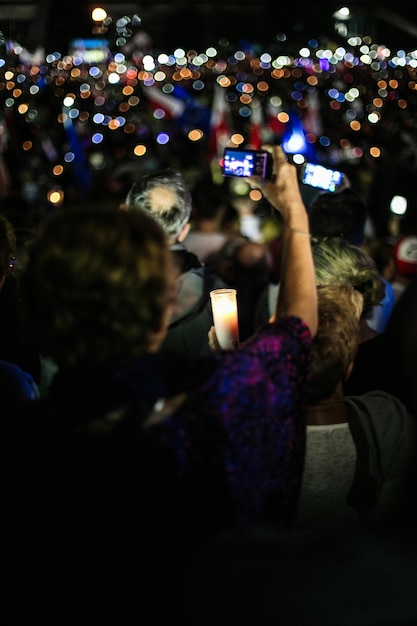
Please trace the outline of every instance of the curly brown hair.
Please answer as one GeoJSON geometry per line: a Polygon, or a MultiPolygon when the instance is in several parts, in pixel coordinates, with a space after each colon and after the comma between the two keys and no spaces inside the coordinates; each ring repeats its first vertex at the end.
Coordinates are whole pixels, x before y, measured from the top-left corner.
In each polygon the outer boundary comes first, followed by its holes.
{"type": "Polygon", "coordinates": [[[111,209],[81,209],[61,210],[46,220],[28,247],[28,265],[22,280],[22,298],[30,332],[37,337],[39,350],[54,360],[61,369],[74,367],[123,363],[148,349],[150,333],[159,331],[171,291],[170,256],[163,231],[155,221],[140,211],[128,212],[111,209]]]}
{"type": "Polygon", "coordinates": [[[318,288],[318,312],[319,322],[317,332],[312,342],[312,351],[313,361],[312,374],[309,386],[308,399],[308,404],[314,404],[332,396],[339,382],[343,382],[346,378],[349,365],[353,362],[357,351],[359,330],[359,320],[361,315],[364,300],[362,294],[348,286],[325,286],[318,288]]]}

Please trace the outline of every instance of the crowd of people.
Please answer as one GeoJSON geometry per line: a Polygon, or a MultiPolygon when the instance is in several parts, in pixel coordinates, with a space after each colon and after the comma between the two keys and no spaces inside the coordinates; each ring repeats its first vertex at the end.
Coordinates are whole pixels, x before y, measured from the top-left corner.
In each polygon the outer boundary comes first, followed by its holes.
{"type": "Polygon", "coordinates": [[[121,204],[62,207],[43,217],[31,232],[18,237],[12,220],[0,215],[0,377],[3,424],[4,571],[6,624],[96,624],[204,626],[209,623],[308,626],[339,624],[349,626],[415,625],[417,614],[417,390],[417,233],[407,232],[380,243],[369,239],[367,206],[352,189],[318,193],[309,204],[304,198],[296,169],[279,146],[266,147],[273,155],[273,178],[247,178],[251,188],[261,190],[268,212],[250,216],[258,225],[256,239],[245,233],[234,201],[207,178],[190,187],[183,172],[169,169],[149,173],[134,181],[121,204]],[[237,290],[240,343],[233,349],[218,348],[209,292],[226,286],[237,290]],[[267,241],[260,236],[266,222],[273,222],[275,235],[267,241]],[[377,257],[383,246],[388,256],[377,257]]]}

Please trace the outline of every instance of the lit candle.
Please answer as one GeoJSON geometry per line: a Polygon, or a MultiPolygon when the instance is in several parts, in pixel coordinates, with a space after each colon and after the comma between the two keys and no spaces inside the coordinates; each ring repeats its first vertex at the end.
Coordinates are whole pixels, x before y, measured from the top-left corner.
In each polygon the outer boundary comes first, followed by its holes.
{"type": "Polygon", "coordinates": [[[235,348],[239,341],[237,302],[236,289],[217,289],[210,292],[212,307],[214,325],[218,342],[221,348],[226,349],[230,349],[235,348]]]}

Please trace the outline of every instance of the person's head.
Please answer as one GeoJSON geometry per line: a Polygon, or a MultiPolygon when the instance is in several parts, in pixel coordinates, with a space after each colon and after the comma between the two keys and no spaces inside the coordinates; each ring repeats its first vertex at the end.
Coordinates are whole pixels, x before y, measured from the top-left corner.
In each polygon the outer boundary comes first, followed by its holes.
{"type": "Polygon", "coordinates": [[[0,215],[0,289],[3,285],[6,277],[10,274],[14,267],[16,251],[16,236],[12,224],[2,215],[0,215]]]}
{"type": "Polygon", "coordinates": [[[395,269],[397,277],[400,277],[408,281],[417,274],[417,236],[413,235],[403,235],[396,241],[393,249],[395,269]]]}
{"type": "Polygon", "coordinates": [[[357,351],[359,331],[359,322],[362,311],[363,297],[359,292],[349,287],[336,287],[326,286],[318,289],[318,330],[312,342],[313,367],[308,394],[308,403],[313,404],[331,397],[335,391],[338,384],[344,381],[348,376],[357,351]]]}
{"type": "Polygon", "coordinates": [[[124,206],[127,210],[138,209],[148,214],[162,226],[170,243],[180,242],[184,240],[189,230],[189,223],[192,207],[191,194],[185,179],[181,173],[167,169],[146,175],[134,183],[127,194],[124,206]]]}
{"type": "Polygon", "coordinates": [[[343,237],[352,244],[359,246],[363,245],[365,237],[365,229],[367,214],[366,206],[362,199],[350,188],[346,188],[338,192],[325,192],[318,195],[310,206],[308,211],[309,215],[310,229],[313,238],[336,237],[343,237]]]}
{"type": "Polygon", "coordinates": [[[158,224],[142,212],[87,208],[59,211],[44,221],[28,248],[28,263],[22,281],[22,294],[30,335],[37,338],[40,352],[54,360],[62,370],[76,366],[87,367],[93,365],[122,364],[144,352],[155,350],[164,335],[172,292],[170,256],[164,233],[158,224]]]}
{"type": "Polygon", "coordinates": [[[362,294],[364,301],[362,318],[367,319],[371,317],[375,306],[379,305],[385,294],[385,285],[376,268],[374,260],[361,248],[350,244],[342,237],[322,240],[314,244],[312,248],[317,286],[343,286],[352,287],[362,294]]]}
{"type": "Polygon", "coordinates": [[[222,186],[214,183],[210,178],[206,177],[198,181],[194,186],[191,193],[193,206],[192,211],[192,217],[197,226],[202,222],[213,222],[218,229],[220,225],[220,220],[224,212],[227,202],[227,196],[222,186]]]}

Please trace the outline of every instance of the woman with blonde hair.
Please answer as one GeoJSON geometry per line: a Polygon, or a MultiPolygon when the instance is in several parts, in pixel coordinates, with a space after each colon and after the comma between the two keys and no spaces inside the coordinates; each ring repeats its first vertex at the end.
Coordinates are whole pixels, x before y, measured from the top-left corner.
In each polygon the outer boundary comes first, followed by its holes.
{"type": "Polygon", "coordinates": [[[313,368],[308,394],[306,458],[297,521],[299,528],[321,530],[326,527],[357,524],[361,522],[380,524],[392,524],[401,527],[405,520],[405,513],[412,503],[413,493],[412,482],[414,478],[412,471],[417,448],[417,424],[401,402],[395,397],[383,391],[373,391],[357,396],[344,396],[342,386],[345,380],[349,377],[358,346],[362,309],[364,298],[358,291],[349,286],[323,286],[318,288],[319,316],[318,331],[312,342],[313,368]]]}

